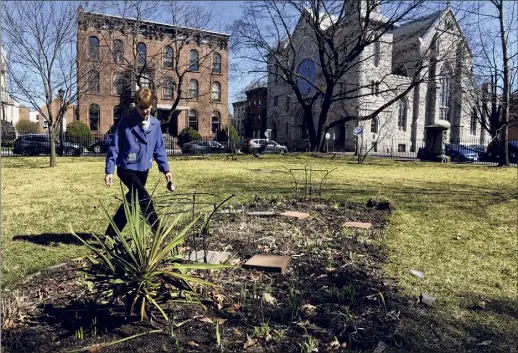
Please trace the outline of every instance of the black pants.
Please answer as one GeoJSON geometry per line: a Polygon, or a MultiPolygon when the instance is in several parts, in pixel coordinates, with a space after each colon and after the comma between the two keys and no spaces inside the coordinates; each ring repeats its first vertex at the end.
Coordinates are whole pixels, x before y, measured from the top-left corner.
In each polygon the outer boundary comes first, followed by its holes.
{"type": "MultiPolygon", "coordinates": [[[[121,168],[117,168],[117,174],[121,180],[126,186],[128,190],[126,197],[127,202],[131,207],[131,203],[134,198],[133,193],[136,191],[141,211],[146,218],[154,233],[156,233],[159,226],[159,222],[158,217],[149,194],[148,193],[145,188],[145,184],[148,176],[148,171],[135,171],[121,168]]],[[[127,222],[124,208],[124,204],[122,204],[117,211],[113,220],[118,229],[122,231],[127,222]]],[[[115,236],[115,231],[110,223],[106,231],[106,235],[115,236]]]]}

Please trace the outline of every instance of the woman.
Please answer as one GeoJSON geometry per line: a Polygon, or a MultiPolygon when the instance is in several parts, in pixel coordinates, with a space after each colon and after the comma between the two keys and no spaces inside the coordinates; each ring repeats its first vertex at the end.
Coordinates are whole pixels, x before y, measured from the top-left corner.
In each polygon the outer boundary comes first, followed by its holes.
{"type": "MultiPolygon", "coordinates": [[[[137,90],[134,99],[136,111],[120,120],[110,144],[109,150],[106,158],[105,177],[105,184],[108,189],[112,186],[114,170],[117,166],[117,174],[120,179],[128,188],[126,199],[129,203],[133,198],[133,192],[137,192],[138,200],[143,213],[155,233],[159,225],[158,218],[149,195],[145,188],[149,170],[152,166],[152,158],[158,165],[159,171],[163,172],[168,183],[172,183],[172,176],[170,172],[159,120],[150,115],[152,105],[154,101],[153,93],[147,88],[137,90]]],[[[127,222],[124,205],[121,205],[114,216],[114,223],[121,232],[127,222]]],[[[110,223],[105,233],[113,237],[116,233],[110,223]]]]}

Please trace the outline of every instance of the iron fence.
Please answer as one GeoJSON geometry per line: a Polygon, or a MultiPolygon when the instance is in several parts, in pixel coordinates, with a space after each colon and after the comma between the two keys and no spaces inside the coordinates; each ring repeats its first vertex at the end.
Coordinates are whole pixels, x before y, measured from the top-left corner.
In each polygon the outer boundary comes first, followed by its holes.
{"type": "MultiPolygon", "coordinates": [[[[405,139],[390,138],[376,143],[368,141],[364,146],[346,145],[338,145],[332,140],[323,147],[330,153],[339,153],[351,155],[355,155],[358,149],[359,153],[368,153],[368,158],[388,158],[398,160],[420,160],[422,151],[425,146],[424,140],[412,141],[405,139]]],[[[167,156],[189,155],[228,154],[241,151],[246,153],[250,152],[247,147],[249,139],[242,138],[233,143],[212,138],[206,138],[181,144],[177,137],[163,134],[167,156]]],[[[498,143],[489,141],[482,143],[477,139],[468,138],[454,144],[446,144],[445,153],[453,163],[498,164],[499,152],[498,143]]],[[[61,142],[56,139],[56,153],[60,156],[105,156],[108,150],[110,135],[94,135],[90,137],[72,137],[68,136],[61,142]]],[[[17,136],[16,139],[2,139],[2,145],[0,149],[1,156],[6,157],[45,155],[50,155],[50,142],[47,134],[27,134],[17,136]]],[[[286,144],[290,153],[309,152],[309,141],[300,139],[287,142],[286,144]]],[[[511,163],[516,164],[518,160],[518,141],[509,141],[509,158],[511,163]]],[[[266,150],[265,153],[272,152],[277,150],[266,150]]]]}

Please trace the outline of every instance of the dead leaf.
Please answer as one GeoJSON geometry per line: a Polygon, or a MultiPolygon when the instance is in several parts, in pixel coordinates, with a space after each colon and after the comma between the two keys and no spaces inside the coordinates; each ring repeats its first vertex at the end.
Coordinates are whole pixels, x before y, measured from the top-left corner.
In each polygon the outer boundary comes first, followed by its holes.
{"type": "Polygon", "coordinates": [[[340,346],[340,342],[338,340],[336,336],[334,336],[332,341],[329,344],[329,349],[327,350],[338,350],[340,346]]]}
{"type": "Polygon", "coordinates": [[[233,331],[234,335],[238,336],[236,337],[241,337],[242,333],[236,328],[233,328],[233,331]]]}
{"type": "Polygon", "coordinates": [[[277,299],[273,297],[270,293],[265,293],[267,292],[263,293],[263,299],[268,303],[272,305],[276,305],[277,301],[277,299]]]}
{"type": "Polygon", "coordinates": [[[306,327],[313,331],[317,333],[325,333],[329,332],[327,330],[316,325],[311,323],[309,323],[306,327]]]}
{"type": "Polygon", "coordinates": [[[216,320],[220,325],[224,324],[227,320],[228,319],[220,319],[222,318],[216,320]]]}
{"type": "Polygon", "coordinates": [[[214,324],[213,320],[211,318],[207,317],[201,317],[203,318],[199,318],[197,319],[201,322],[207,323],[214,324]]]}
{"type": "Polygon", "coordinates": [[[490,340],[486,341],[484,341],[476,345],[479,346],[487,346],[492,344],[492,341],[490,340]]]}
{"type": "Polygon", "coordinates": [[[251,337],[247,335],[247,342],[245,342],[244,347],[244,349],[246,349],[250,347],[251,347],[257,343],[257,340],[256,339],[252,339],[251,337]]]}
{"type": "Polygon", "coordinates": [[[199,347],[199,343],[198,345],[197,343],[193,341],[189,341],[187,344],[192,347],[199,347]]]}
{"type": "Polygon", "coordinates": [[[222,295],[218,293],[213,291],[211,294],[212,298],[218,309],[219,310],[221,310],[223,307],[223,302],[224,298],[223,295],[222,295]]]}

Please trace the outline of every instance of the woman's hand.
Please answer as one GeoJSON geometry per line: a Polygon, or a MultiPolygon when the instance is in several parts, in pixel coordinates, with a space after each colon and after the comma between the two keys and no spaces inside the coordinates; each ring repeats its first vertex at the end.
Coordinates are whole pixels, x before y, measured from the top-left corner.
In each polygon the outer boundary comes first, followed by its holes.
{"type": "Polygon", "coordinates": [[[112,186],[113,182],[113,174],[106,174],[104,179],[106,187],[109,188],[112,186]]]}

